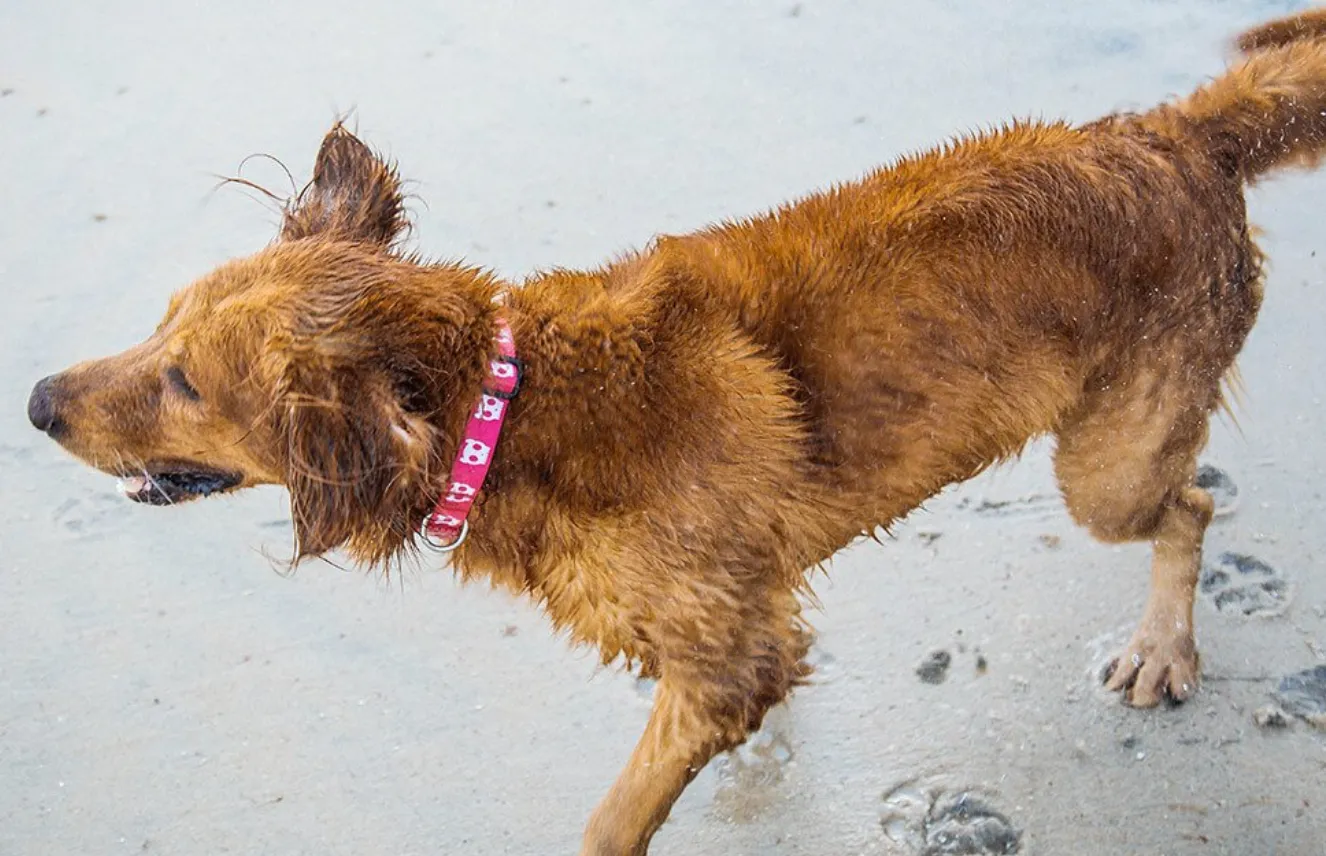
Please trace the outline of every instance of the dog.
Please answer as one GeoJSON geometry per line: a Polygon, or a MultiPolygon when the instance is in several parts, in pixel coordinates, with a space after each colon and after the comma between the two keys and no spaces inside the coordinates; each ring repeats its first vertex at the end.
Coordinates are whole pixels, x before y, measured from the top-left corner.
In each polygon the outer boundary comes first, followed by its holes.
{"type": "Polygon", "coordinates": [[[653,711],[638,747],[587,825],[582,854],[643,854],[680,793],[715,754],[737,747],[806,676],[811,635],[800,614],[809,572],[852,541],[886,528],[937,492],[1019,452],[1032,437],[1054,435],[1056,475],[1071,516],[1103,542],[1150,541],[1154,549],[1150,593],[1140,625],[1104,680],[1137,708],[1189,698],[1200,680],[1192,613],[1202,540],[1214,503],[1195,483],[1196,457],[1262,298],[1262,259],[1246,221],[1244,186],[1279,167],[1313,164],[1326,147],[1326,10],[1315,10],[1245,32],[1236,64],[1185,99],[1084,124],[1020,122],[955,141],[758,217],[667,238],[595,270],[544,272],[517,286],[466,264],[425,262],[399,247],[407,224],[398,173],[339,123],[323,139],[309,183],[287,204],[277,240],[254,255],[226,263],[175,295],[155,332],[138,346],[38,381],[27,404],[31,422],[80,459],[121,479],[129,500],[163,505],[266,483],[289,488],[296,561],[338,549],[360,564],[385,566],[437,539],[462,578],[484,578],[535,600],[574,640],[657,680],[653,711]]]}

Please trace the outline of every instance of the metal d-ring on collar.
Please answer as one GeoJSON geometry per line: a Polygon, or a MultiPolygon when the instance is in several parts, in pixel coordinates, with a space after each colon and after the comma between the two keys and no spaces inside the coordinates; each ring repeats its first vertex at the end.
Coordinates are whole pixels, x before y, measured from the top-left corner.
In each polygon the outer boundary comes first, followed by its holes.
{"type": "Polygon", "coordinates": [[[467,518],[463,522],[458,536],[449,543],[443,543],[429,531],[429,523],[428,519],[420,526],[420,536],[426,544],[437,552],[448,553],[457,549],[465,541],[469,531],[469,522],[467,518]]]}

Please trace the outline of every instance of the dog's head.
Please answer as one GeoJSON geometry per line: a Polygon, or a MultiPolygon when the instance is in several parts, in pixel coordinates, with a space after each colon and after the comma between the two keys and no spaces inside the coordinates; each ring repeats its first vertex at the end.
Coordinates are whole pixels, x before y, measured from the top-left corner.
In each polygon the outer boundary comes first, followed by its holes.
{"type": "Polygon", "coordinates": [[[395,171],[338,123],[321,144],[310,183],[286,207],[279,239],[253,256],[228,262],[176,294],[151,337],[118,355],[83,363],[37,382],[29,401],[30,420],[80,459],[121,479],[123,492],[133,501],[165,505],[260,484],[282,484],[290,490],[297,558],[344,546],[360,561],[382,562],[410,543],[446,472],[442,454],[460,430],[489,356],[495,283],[486,273],[464,266],[423,264],[394,250],[406,226],[399,179],[395,171]]]}

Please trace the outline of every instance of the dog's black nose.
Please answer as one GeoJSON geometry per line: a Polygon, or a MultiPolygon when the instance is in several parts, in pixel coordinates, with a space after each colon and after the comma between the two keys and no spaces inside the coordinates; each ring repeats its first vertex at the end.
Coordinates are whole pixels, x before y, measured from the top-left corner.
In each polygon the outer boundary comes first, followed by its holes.
{"type": "Polygon", "coordinates": [[[28,415],[33,426],[55,438],[64,431],[65,426],[58,414],[52,392],[54,384],[51,377],[46,377],[36,383],[29,398],[28,407],[28,415]]]}

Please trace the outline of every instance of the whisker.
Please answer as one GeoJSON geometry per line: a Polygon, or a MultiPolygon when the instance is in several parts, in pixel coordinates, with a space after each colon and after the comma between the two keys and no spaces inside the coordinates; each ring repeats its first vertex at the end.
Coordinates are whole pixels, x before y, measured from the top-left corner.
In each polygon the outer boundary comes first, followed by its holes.
{"type": "Polygon", "coordinates": [[[173,500],[165,490],[155,479],[153,479],[145,466],[140,464],[140,469],[144,478],[149,486],[154,490],[160,494],[167,504],[171,505],[175,504],[173,500]]]}

